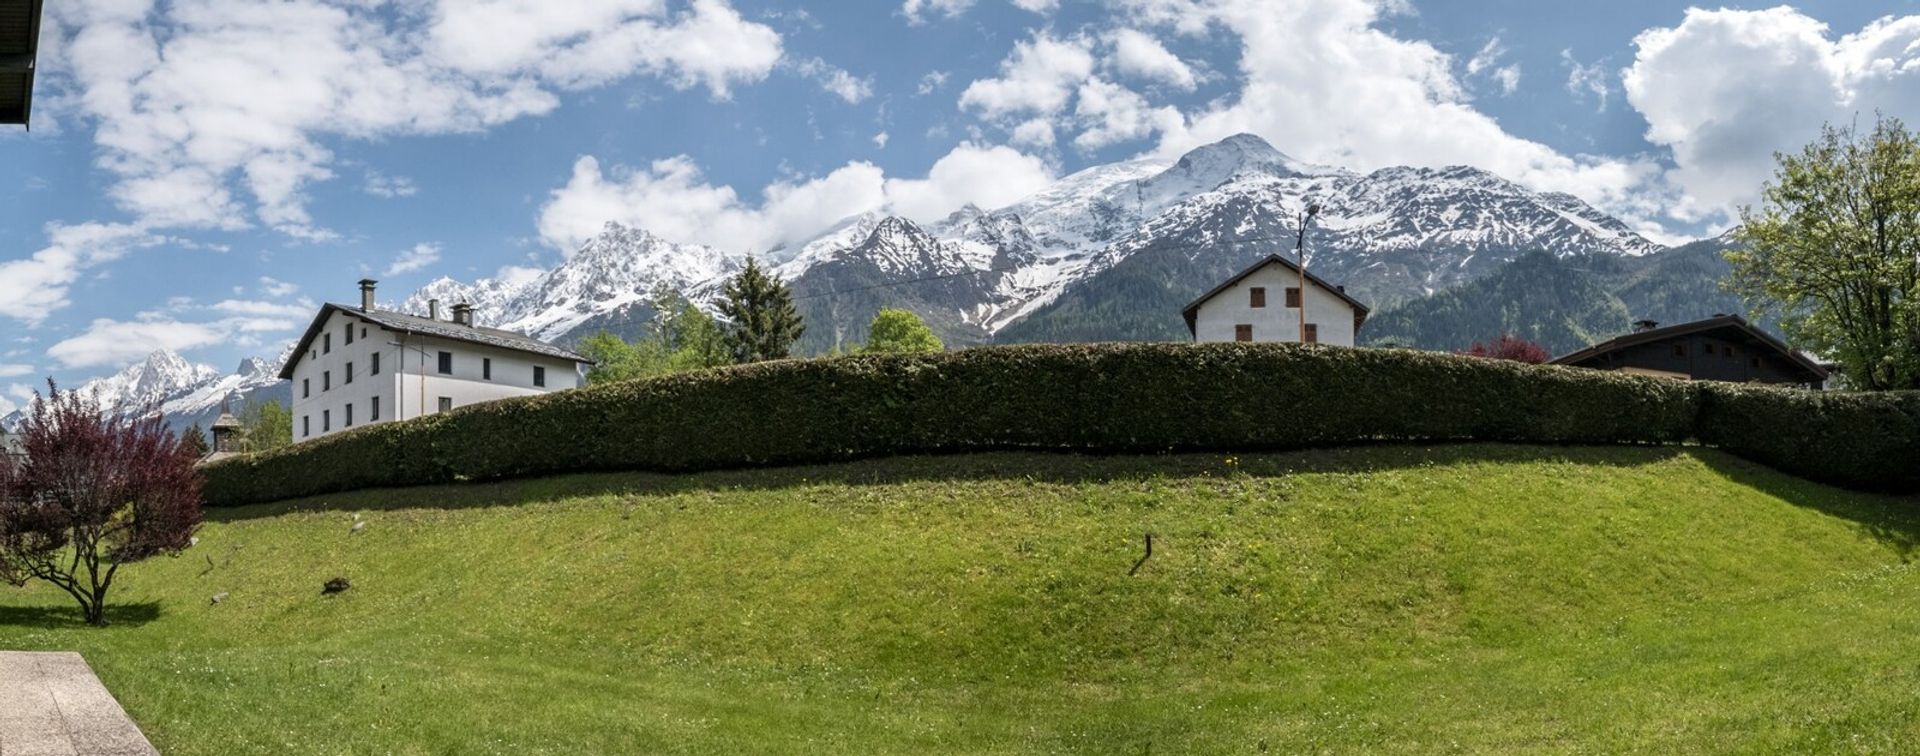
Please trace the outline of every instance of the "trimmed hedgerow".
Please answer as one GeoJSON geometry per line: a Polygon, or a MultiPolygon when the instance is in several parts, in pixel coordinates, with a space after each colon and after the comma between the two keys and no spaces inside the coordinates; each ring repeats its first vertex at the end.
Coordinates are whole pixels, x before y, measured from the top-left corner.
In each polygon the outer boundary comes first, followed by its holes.
{"type": "Polygon", "coordinates": [[[875,355],[763,363],[486,403],[404,422],[375,425],[270,452],[225,460],[204,468],[210,505],[237,505],[355,489],[612,469],[674,471],[827,461],[878,455],[1019,448],[1106,452],[1284,449],[1389,440],[1486,440],[1547,443],[1672,443],[1692,437],[1700,396],[1689,384],[1580,369],[1536,366],[1429,352],[1272,344],[1096,344],[993,347],[930,355],[875,355]]]}
{"type": "Polygon", "coordinates": [[[1845,392],[1817,392],[1735,384],[1702,382],[1698,384],[1702,399],[1699,440],[1754,461],[1807,478],[1855,488],[1894,491],[1920,491],[1920,392],[1849,393],[1845,392]]]}

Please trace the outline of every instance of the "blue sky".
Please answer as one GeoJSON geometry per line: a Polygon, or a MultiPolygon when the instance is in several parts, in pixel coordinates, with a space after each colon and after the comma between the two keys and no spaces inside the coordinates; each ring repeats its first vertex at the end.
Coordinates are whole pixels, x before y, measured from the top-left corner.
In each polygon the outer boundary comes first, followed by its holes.
{"type": "Polygon", "coordinates": [[[293,339],[315,302],[351,299],[356,279],[371,274],[393,299],[442,274],[465,280],[553,265],[607,219],[642,225],[677,240],[755,251],[803,239],[850,213],[881,208],[913,217],[939,216],[965,202],[1000,205],[1079,167],[1146,154],[1168,155],[1240,131],[1256,132],[1295,157],[1363,169],[1395,164],[1475,164],[1538,188],[1571,191],[1665,241],[1719,231],[1765,176],[1771,151],[1807,142],[1821,122],[1881,111],[1920,121],[1920,7],[1915,1],[1735,3],[1697,11],[1681,3],[1392,0],[877,0],[857,3],[738,0],[289,0],[100,0],[49,4],[34,129],[0,134],[0,412],[45,375],[71,383],[115,370],[160,345],[224,368],[293,339]]]}

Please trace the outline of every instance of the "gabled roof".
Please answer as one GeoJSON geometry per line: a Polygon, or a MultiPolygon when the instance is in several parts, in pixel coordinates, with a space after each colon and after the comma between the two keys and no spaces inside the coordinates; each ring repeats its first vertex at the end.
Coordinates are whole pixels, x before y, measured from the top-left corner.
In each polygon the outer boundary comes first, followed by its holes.
{"type": "Polygon", "coordinates": [[[1722,329],[1731,329],[1766,347],[1770,348],[1823,381],[1830,375],[1828,370],[1781,340],[1736,315],[1721,315],[1706,319],[1630,333],[1587,347],[1552,360],[1550,364],[1574,365],[1611,352],[1681,336],[1685,336],[1722,329]]]}
{"type": "MultiPolygon", "coordinates": [[[[1230,288],[1255,272],[1271,264],[1278,264],[1298,273],[1299,266],[1279,254],[1269,254],[1195,299],[1183,309],[1182,313],[1191,334],[1196,331],[1197,310],[1207,301],[1230,288]]],[[[1370,308],[1345,292],[1344,288],[1329,283],[1309,271],[1305,277],[1312,284],[1334,294],[1355,309],[1355,330],[1357,331],[1370,312],[1370,308]]]]}
{"type": "Polygon", "coordinates": [[[43,0],[0,0],[0,125],[27,125],[30,112],[43,0]]]}
{"type": "Polygon", "coordinates": [[[379,310],[363,311],[354,306],[330,303],[323,306],[299,342],[280,372],[280,378],[292,380],[294,367],[306,354],[334,312],[342,312],[395,332],[430,336],[590,364],[594,361],[573,351],[537,340],[520,333],[493,328],[477,327],[396,312],[379,310]]]}

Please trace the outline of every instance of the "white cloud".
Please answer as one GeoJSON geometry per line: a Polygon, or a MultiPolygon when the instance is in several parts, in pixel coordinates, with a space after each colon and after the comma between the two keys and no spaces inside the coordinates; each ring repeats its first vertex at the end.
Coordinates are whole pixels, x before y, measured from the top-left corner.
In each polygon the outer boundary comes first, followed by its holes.
{"type": "Polygon", "coordinates": [[[1080,39],[1058,40],[1045,31],[1039,31],[1029,40],[1019,42],[1007,59],[1002,62],[999,77],[974,81],[962,92],[960,106],[977,111],[987,118],[996,119],[1026,114],[1047,115],[1059,112],[1066,107],[1075,87],[1092,76],[1095,62],[1087,41],[1080,39]]]}
{"type": "Polygon", "coordinates": [[[677,87],[705,86],[717,97],[726,97],[731,86],[764,78],[781,55],[781,39],[771,28],[743,20],[724,0],[694,0],[681,12],[670,12],[664,0],[612,0],[585,4],[536,0],[416,0],[403,9],[376,9],[365,3],[338,4],[314,0],[262,3],[245,0],[179,0],[163,4],[128,0],[113,3],[55,4],[48,29],[57,35],[45,60],[52,102],[65,103],[95,124],[100,165],[115,176],[109,195],[148,228],[237,228],[261,223],[299,239],[331,236],[307,211],[307,188],[334,176],[325,137],[364,139],[395,135],[470,132],[556,107],[555,89],[579,89],[637,75],[657,76],[677,87]]]}
{"type": "Polygon", "coordinates": [[[421,243],[401,252],[383,271],[383,276],[392,276],[421,270],[439,261],[441,257],[440,245],[433,243],[421,243]]]}
{"type": "Polygon", "coordinates": [[[1190,67],[1151,36],[1135,29],[1122,29],[1114,33],[1112,61],[1116,69],[1123,74],[1167,84],[1184,91],[1193,91],[1197,86],[1198,78],[1190,67]]]}
{"type": "Polygon", "coordinates": [[[418,189],[413,180],[405,176],[390,176],[375,170],[367,170],[362,189],[365,193],[376,197],[389,198],[409,197],[417,194],[418,189]]]}
{"type": "Polygon", "coordinates": [[[910,24],[924,23],[930,14],[937,13],[950,18],[961,15],[973,5],[976,0],[905,0],[901,12],[908,20],[910,24]]]}
{"type": "Polygon", "coordinates": [[[1011,0],[1014,6],[1030,12],[1045,15],[1057,10],[1060,0],[1011,0]]]}
{"type": "Polygon", "coordinates": [[[1561,56],[1563,66],[1568,70],[1567,91],[1583,102],[1587,95],[1593,96],[1597,103],[1597,111],[1605,111],[1612,94],[1611,73],[1605,69],[1601,63],[1583,64],[1575,57],[1570,49],[1562,49],[1561,56]]]}
{"type": "Polygon", "coordinates": [[[299,285],[264,276],[259,279],[260,290],[269,296],[278,297],[287,297],[299,291],[299,285]]]}
{"type": "Polygon", "coordinates": [[[877,149],[885,149],[890,140],[890,134],[884,130],[873,135],[870,140],[874,144],[877,149]]]}
{"type": "Polygon", "coordinates": [[[743,199],[733,187],[708,184],[698,165],[684,156],[656,161],[642,171],[617,167],[606,170],[590,155],[577,159],[569,183],[553,191],[538,220],[541,239],[568,256],[611,221],[644,229],[675,242],[705,244],[736,252],[762,252],[809,239],[843,219],[879,209],[923,221],[935,220],[969,202],[992,208],[1008,204],[1042,187],[1053,178],[1046,162],[1004,146],[987,147],[965,142],[937,161],[924,179],[888,178],[878,166],[855,161],[818,178],[776,182],[761,190],[758,204],[743,199]]]}
{"type": "Polygon", "coordinates": [[[1083,150],[1091,150],[1113,144],[1146,138],[1157,131],[1183,128],[1185,118],[1173,107],[1152,108],[1143,96],[1124,87],[1097,78],[1081,86],[1078,92],[1075,115],[1086,129],[1074,139],[1075,146],[1083,150]]]}
{"type": "Polygon", "coordinates": [[[1502,95],[1511,95],[1517,90],[1521,76],[1521,69],[1518,63],[1499,65],[1508,51],[1500,37],[1496,34],[1467,63],[1466,72],[1469,77],[1483,76],[1498,85],[1502,95]]]}
{"type": "Polygon", "coordinates": [[[1013,128],[1010,133],[1010,140],[1013,144],[1040,149],[1049,149],[1054,146],[1056,139],[1056,132],[1053,124],[1048,118],[1040,117],[1027,120],[1013,128]]]}
{"type": "Polygon", "coordinates": [[[916,90],[917,95],[925,96],[943,87],[949,78],[949,73],[937,70],[930,72],[923,76],[916,90]]]}
{"type": "Polygon", "coordinates": [[[1758,11],[1691,9],[1677,27],[1647,30],[1636,38],[1636,58],[1621,74],[1627,101],[1648,120],[1647,140],[1671,148],[1675,167],[1668,177],[1686,193],[1677,211],[1684,217],[1730,220],[1733,207],[1757,201],[1760,185],[1772,177],[1774,151],[1794,151],[1817,138],[1823,122],[1842,124],[1880,112],[1912,121],[1920,120],[1920,16],[1888,17],[1872,22],[1859,31],[1832,40],[1826,25],[1789,7],[1758,11]]]}
{"type": "Polygon", "coordinates": [[[816,57],[795,63],[794,69],[803,76],[813,80],[824,90],[840,98],[850,104],[857,104],[869,98],[872,94],[872,79],[857,77],[843,69],[830,65],[820,58],[816,57]]]}
{"type": "Polygon", "coordinates": [[[35,370],[34,366],[25,364],[0,364],[0,378],[15,378],[33,374],[35,370]]]}
{"type": "Polygon", "coordinates": [[[47,355],[69,369],[118,366],[141,358],[157,349],[163,348],[182,351],[239,341],[243,343],[250,341],[250,334],[290,331],[297,327],[296,321],[264,317],[235,317],[212,322],[199,323],[160,319],[136,321],[94,320],[82,334],[57,342],[47,350],[47,355]]]}
{"type": "Polygon", "coordinates": [[[118,258],[132,249],[157,245],[165,240],[136,226],[121,224],[88,223],[71,226],[52,224],[47,228],[49,245],[27,258],[0,262],[0,314],[36,326],[54,312],[69,305],[68,292],[85,270],[118,258]]]}
{"type": "Polygon", "coordinates": [[[304,299],[293,303],[230,299],[221,301],[209,306],[211,310],[229,315],[266,317],[303,318],[312,316],[318,308],[313,301],[304,299]]]}

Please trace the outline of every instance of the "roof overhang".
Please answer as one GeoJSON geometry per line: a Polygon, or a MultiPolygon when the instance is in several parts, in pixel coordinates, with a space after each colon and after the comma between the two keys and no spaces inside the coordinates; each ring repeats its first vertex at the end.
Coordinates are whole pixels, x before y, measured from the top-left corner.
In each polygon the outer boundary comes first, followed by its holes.
{"type": "Polygon", "coordinates": [[[43,2],[39,0],[0,0],[0,125],[27,125],[30,116],[43,2]]]}
{"type": "Polygon", "coordinates": [[[1752,341],[1772,349],[1821,380],[1828,378],[1830,371],[1776,337],[1736,315],[1725,315],[1701,320],[1626,334],[1556,358],[1548,364],[1575,365],[1607,353],[1666,339],[1721,329],[1732,329],[1743,333],[1752,341]]]}

